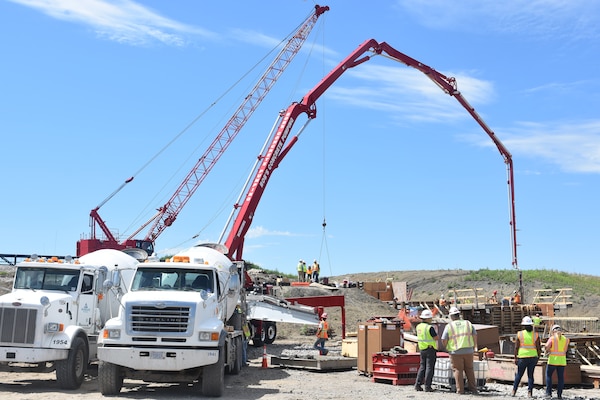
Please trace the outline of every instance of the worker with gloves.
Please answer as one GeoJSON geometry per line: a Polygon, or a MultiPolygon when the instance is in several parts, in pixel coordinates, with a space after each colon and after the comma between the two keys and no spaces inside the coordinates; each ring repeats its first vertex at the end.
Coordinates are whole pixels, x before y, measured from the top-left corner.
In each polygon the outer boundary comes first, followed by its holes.
{"type": "Polygon", "coordinates": [[[431,324],[433,316],[432,312],[429,310],[423,310],[420,315],[421,323],[417,325],[416,330],[420,355],[420,364],[416,380],[415,388],[418,392],[423,390],[421,385],[424,383],[426,392],[432,392],[433,390],[431,385],[432,383],[437,355],[438,344],[437,341],[438,336],[436,330],[431,324]]]}

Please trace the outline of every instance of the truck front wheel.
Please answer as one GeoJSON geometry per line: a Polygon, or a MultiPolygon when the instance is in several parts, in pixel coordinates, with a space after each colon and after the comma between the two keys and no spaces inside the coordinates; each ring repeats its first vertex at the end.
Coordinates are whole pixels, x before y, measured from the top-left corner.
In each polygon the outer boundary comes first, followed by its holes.
{"type": "Polygon", "coordinates": [[[204,367],[202,375],[202,395],[208,397],[221,397],[224,391],[225,353],[224,347],[218,348],[219,356],[217,363],[204,367]]]}
{"type": "Polygon", "coordinates": [[[56,377],[60,388],[71,390],[79,388],[83,382],[85,373],[88,365],[88,350],[86,342],[80,337],[75,337],[72,342],[72,345],[67,358],[68,359],[56,361],[56,377]]]}
{"type": "Polygon", "coordinates": [[[239,336],[234,339],[235,347],[235,359],[230,369],[230,374],[236,375],[240,373],[242,369],[243,359],[243,340],[242,336],[239,336]]]}
{"type": "Polygon", "coordinates": [[[111,363],[100,361],[98,367],[98,376],[99,386],[100,390],[103,395],[114,395],[118,394],[121,390],[123,383],[123,377],[120,366],[111,363]]]}

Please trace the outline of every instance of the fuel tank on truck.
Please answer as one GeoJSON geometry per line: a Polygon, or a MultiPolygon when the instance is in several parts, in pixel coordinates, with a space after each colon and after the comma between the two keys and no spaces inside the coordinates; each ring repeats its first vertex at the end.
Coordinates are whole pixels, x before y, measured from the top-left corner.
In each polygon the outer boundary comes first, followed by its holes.
{"type": "Polygon", "coordinates": [[[222,301],[225,301],[226,320],[230,318],[235,310],[240,298],[241,284],[240,276],[236,265],[225,255],[226,248],[220,244],[207,243],[198,245],[178,253],[175,257],[189,257],[190,263],[204,265],[205,267],[214,268],[222,293],[222,301]]]}

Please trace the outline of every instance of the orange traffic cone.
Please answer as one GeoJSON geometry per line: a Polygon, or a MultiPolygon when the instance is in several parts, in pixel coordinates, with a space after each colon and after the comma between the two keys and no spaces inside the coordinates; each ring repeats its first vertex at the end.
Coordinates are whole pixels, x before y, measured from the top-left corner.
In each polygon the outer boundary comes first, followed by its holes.
{"type": "Polygon", "coordinates": [[[266,345],[264,345],[263,348],[262,368],[268,368],[267,353],[266,349],[266,345]]]}

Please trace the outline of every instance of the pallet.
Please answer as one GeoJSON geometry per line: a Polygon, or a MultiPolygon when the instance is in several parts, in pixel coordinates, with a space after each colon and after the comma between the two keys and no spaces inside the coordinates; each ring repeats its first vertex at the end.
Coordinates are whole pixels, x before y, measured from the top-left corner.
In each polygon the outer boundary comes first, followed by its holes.
{"type": "Polygon", "coordinates": [[[376,383],[390,383],[395,386],[398,385],[414,385],[416,381],[416,374],[408,374],[386,375],[382,375],[375,372],[371,380],[376,383]],[[405,375],[412,375],[409,377],[405,375]]]}

